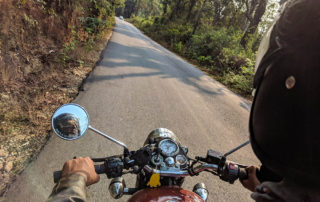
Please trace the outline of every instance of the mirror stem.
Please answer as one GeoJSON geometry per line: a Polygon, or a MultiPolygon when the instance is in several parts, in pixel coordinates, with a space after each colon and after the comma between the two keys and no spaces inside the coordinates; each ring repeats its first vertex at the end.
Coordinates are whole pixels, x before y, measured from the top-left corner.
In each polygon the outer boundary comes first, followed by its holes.
{"type": "Polygon", "coordinates": [[[127,146],[123,143],[111,137],[96,129],[89,125],[89,127],[88,128],[94,132],[102,136],[115,143],[123,147],[124,149],[124,153],[127,154],[129,153],[129,150],[127,146]]]}
{"type": "Polygon", "coordinates": [[[224,154],[225,157],[229,155],[243,147],[250,143],[250,141],[246,141],[246,142],[240,145],[228,152],[224,154]]]}

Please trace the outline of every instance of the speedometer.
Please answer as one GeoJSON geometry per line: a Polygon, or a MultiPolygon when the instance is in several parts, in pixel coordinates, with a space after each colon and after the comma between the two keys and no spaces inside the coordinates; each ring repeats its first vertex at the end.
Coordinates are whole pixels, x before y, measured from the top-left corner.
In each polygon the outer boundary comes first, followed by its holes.
{"type": "Polygon", "coordinates": [[[160,142],[158,147],[161,149],[162,154],[166,156],[172,156],[176,155],[179,151],[179,147],[173,140],[169,139],[165,139],[161,141],[160,142]]]}

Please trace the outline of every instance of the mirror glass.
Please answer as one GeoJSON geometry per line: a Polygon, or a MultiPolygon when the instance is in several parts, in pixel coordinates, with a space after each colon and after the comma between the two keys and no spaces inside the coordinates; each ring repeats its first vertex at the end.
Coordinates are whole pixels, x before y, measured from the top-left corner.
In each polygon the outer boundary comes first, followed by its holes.
{"type": "Polygon", "coordinates": [[[79,138],[85,134],[89,126],[89,118],[88,114],[84,108],[79,105],[71,103],[63,105],[57,109],[52,117],[52,127],[55,133],[61,138],[67,140],[74,140],[79,138]]]}

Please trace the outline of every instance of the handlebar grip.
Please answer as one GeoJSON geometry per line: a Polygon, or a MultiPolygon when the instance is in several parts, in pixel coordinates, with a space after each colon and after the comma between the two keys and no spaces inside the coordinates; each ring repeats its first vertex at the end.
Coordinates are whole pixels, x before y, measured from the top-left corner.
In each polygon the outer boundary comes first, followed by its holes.
{"type": "MultiPolygon", "coordinates": [[[[99,164],[101,165],[94,165],[95,171],[97,174],[101,174],[106,173],[105,165],[103,164],[99,164]]],[[[53,174],[54,183],[56,183],[60,180],[62,173],[62,171],[54,171],[53,174]]]]}
{"type": "Polygon", "coordinates": [[[243,169],[245,168],[240,168],[239,171],[239,178],[240,180],[244,180],[248,179],[248,174],[247,170],[243,169]]]}
{"type": "Polygon", "coordinates": [[[62,171],[54,171],[53,174],[54,183],[56,183],[60,180],[62,173],[62,171]]]}
{"type": "Polygon", "coordinates": [[[105,164],[101,164],[99,165],[94,165],[95,169],[95,172],[98,174],[102,174],[106,173],[106,169],[105,164]]]}

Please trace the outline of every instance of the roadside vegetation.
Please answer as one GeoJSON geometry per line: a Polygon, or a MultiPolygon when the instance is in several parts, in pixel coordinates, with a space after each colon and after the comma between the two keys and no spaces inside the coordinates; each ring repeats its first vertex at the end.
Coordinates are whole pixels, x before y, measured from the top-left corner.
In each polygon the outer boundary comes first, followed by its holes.
{"type": "Polygon", "coordinates": [[[104,48],[111,33],[114,22],[115,9],[123,4],[122,0],[107,1],[103,0],[71,0],[65,1],[43,0],[2,0],[0,4],[0,97],[0,197],[4,194],[9,183],[14,179],[16,174],[20,173],[31,160],[35,158],[50,136],[50,120],[53,112],[57,107],[74,99],[81,87],[83,81],[99,59],[100,53],[104,48]]]}
{"type": "Polygon", "coordinates": [[[124,7],[118,9],[117,14],[122,15],[149,36],[161,44],[180,55],[186,58],[211,75],[216,79],[229,87],[234,91],[248,98],[251,97],[253,79],[256,54],[261,38],[277,13],[280,5],[285,1],[266,0],[167,0],[127,0],[124,7]]]}

